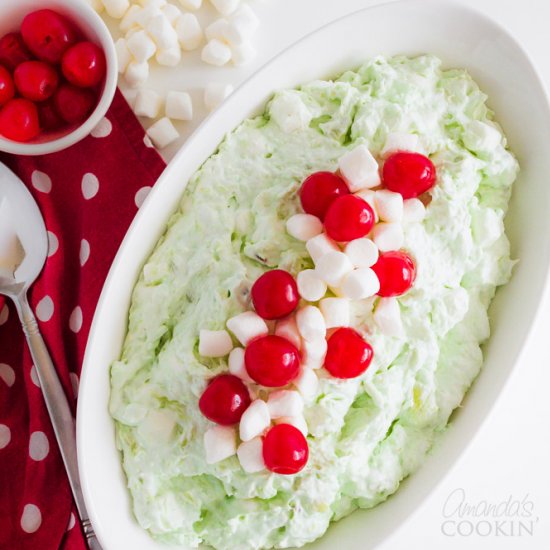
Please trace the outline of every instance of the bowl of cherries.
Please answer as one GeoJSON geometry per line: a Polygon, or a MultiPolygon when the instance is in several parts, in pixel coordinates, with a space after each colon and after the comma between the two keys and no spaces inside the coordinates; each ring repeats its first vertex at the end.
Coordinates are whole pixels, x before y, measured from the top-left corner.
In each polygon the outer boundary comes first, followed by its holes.
{"type": "Polygon", "coordinates": [[[56,0],[41,2],[38,10],[36,0],[21,0],[5,3],[0,0],[0,151],[24,155],[37,155],[51,153],[67,148],[87,136],[106,114],[115,93],[117,81],[116,55],[110,33],[101,19],[86,3],[72,0],[56,0]]]}

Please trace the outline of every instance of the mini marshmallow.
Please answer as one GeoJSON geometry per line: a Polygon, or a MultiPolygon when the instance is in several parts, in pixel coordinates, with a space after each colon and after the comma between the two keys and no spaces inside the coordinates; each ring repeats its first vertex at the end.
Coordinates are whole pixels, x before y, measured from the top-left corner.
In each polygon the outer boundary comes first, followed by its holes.
{"type": "Polygon", "coordinates": [[[233,86],[229,84],[211,83],[206,86],[204,93],[204,102],[207,108],[212,111],[216,108],[231,94],[233,90],[233,86]]]}
{"type": "Polygon", "coordinates": [[[181,10],[176,6],[172,4],[168,4],[162,7],[161,10],[162,14],[166,17],[172,26],[174,26],[177,20],[182,14],[181,10]]]}
{"type": "Polygon", "coordinates": [[[155,57],[157,62],[163,66],[168,66],[173,67],[179,64],[181,60],[181,51],[180,46],[177,41],[172,47],[165,49],[158,49],[155,57]]]}
{"type": "Polygon", "coordinates": [[[223,357],[230,353],[233,348],[233,344],[230,336],[228,332],[224,330],[215,331],[209,330],[201,329],[199,335],[199,355],[206,357],[223,357]]]}
{"type": "Polygon", "coordinates": [[[253,339],[260,336],[264,336],[268,334],[268,327],[264,320],[254,312],[250,311],[247,311],[231,318],[227,322],[227,327],[244,346],[245,346],[253,339]]]}
{"type": "Polygon", "coordinates": [[[380,153],[380,158],[385,159],[387,158],[392,154],[399,151],[403,151],[418,152],[420,149],[419,139],[418,135],[402,133],[395,132],[397,133],[389,133],[386,138],[385,144],[380,153]]]}
{"type": "Polygon", "coordinates": [[[118,68],[118,72],[122,74],[125,72],[129,64],[132,59],[132,56],[127,46],[125,38],[119,38],[115,43],[115,49],[117,60],[118,68]]]}
{"type": "Polygon", "coordinates": [[[129,0],[101,0],[109,16],[116,19],[121,19],[126,13],[130,6],[129,0]]]}
{"type": "Polygon", "coordinates": [[[253,473],[261,471],[265,469],[265,463],[263,457],[263,441],[261,437],[256,437],[248,441],[244,442],[240,444],[237,450],[237,455],[242,468],[247,473],[253,473]]]}
{"type": "Polygon", "coordinates": [[[167,93],[166,102],[166,116],[172,119],[188,121],[193,120],[193,108],[190,94],[186,92],[171,91],[167,93]]]}
{"type": "Polygon", "coordinates": [[[401,224],[397,223],[377,223],[372,232],[372,239],[382,253],[393,250],[397,250],[402,247],[404,240],[403,230],[401,224]]]}
{"type": "MultiPolygon", "coordinates": [[[[293,382],[294,385],[299,391],[302,395],[304,399],[309,400],[313,399],[316,395],[318,388],[319,381],[317,376],[312,369],[303,367],[300,374],[293,382]]],[[[293,414],[288,416],[294,416],[293,414]]]]}
{"type": "Polygon", "coordinates": [[[229,25],[228,21],[222,18],[216,20],[206,27],[204,32],[207,40],[217,39],[223,42],[228,42],[227,37],[227,32],[229,25]]]}
{"type": "Polygon", "coordinates": [[[303,411],[304,405],[302,396],[297,391],[289,390],[279,390],[271,393],[268,398],[267,404],[271,419],[286,416],[294,416],[301,415],[303,411]]]}
{"type": "Polygon", "coordinates": [[[250,42],[246,41],[239,45],[231,46],[232,62],[237,66],[241,66],[245,65],[249,63],[255,58],[257,53],[255,48],[250,42]]]}
{"type": "Polygon", "coordinates": [[[222,66],[231,60],[231,51],[230,47],[217,39],[212,39],[203,47],[201,54],[201,59],[206,63],[216,66],[222,66]]]}
{"type": "Polygon", "coordinates": [[[252,402],[242,415],[239,428],[240,438],[243,441],[249,441],[263,433],[265,429],[269,427],[271,419],[267,404],[262,399],[257,399],[252,402]]]}
{"type": "Polygon", "coordinates": [[[127,41],[127,46],[130,52],[138,63],[146,61],[154,55],[157,49],[155,42],[150,38],[144,30],[140,30],[133,34],[127,41]]]}
{"type": "Polygon", "coordinates": [[[319,278],[315,270],[311,269],[307,269],[298,273],[297,280],[297,285],[300,296],[307,301],[315,302],[321,299],[327,292],[327,284],[319,278]]]}
{"type": "Polygon", "coordinates": [[[381,183],[378,164],[366,145],[360,145],[344,154],[339,160],[339,166],[340,172],[352,193],[365,188],[372,188],[377,186],[381,183]]]}
{"type": "Polygon", "coordinates": [[[160,9],[166,5],[167,4],[167,0],[138,0],[138,3],[142,6],[147,9],[150,8],[160,9]]]}
{"type": "Polygon", "coordinates": [[[153,18],[159,15],[162,15],[161,7],[154,4],[149,3],[145,4],[140,12],[136,12],[135,19],[135,24],[139,27],[143,29],[146,27],[153,18]]]}
{"type": "Polygon", "coordinates": [[[184,7],[191,10],[196,10],[200,9],[202,4],[202,0],[179,0],[180,4],[184,7]]]}
{"type": "Polygon", "coordinates": [[[320,301],[319,306],[324,318],[327,329],[338,327],[347,327],[350,323],[350,303],[347,298],[329,297],[320,301]]]}
{"type": "Polygon", "coordinates": [[[134,4],[127,10],[119,25],[119,28],[123,34],[124,33],[128,32],[133,26],[137,24],[136,17],[140,12],[141,14],[142,8],[138,5],[134,4]]]}
{"type": "Polygon", "coordinates": [[[296,322],[295,316],[293,315],[288,317],[277,322],[274,334],[284,338],[291,342],[299,351],[302,346],[302,341],[296,322]]]}
{"type": "Polygon", "coordinates": [[[376,191],[369,189],[365,189],[358,191],[355,195],[361,198],[370,205],[374,213],[375,217],[375,223],[379,222],[379,216],[376,207],[375,201],[375,197],[376,191]]]}
{"type": "Polygon", "coordinates": [[[297,131],[306,129],[309,125],[312,118],[312,114],[302,100],[298,91],[286,91],[278,94],[272,101],[269,108],[270,117],[281,129],[284,133],[292,133],[297,131]]]}
{"type": "Polygon", "coordinates": [[[179,133],[168,118],[164,117],[156,122],[147,130],[147,134],[157,148],[162,149],[179,138],[179,133]]]}
{"type": "Polygon", "coordinates": [[[426,213],[426,209],[423,203],[418,198],[414,198],[404,200],[403,209],[403,223],[416,223],[421,222],[424,218],[426,213]]]}
{"type": "Polygon", "coordinates": [[[260,22],[258,18],[248,4],[242,4],[236,12],[229,17],[229,22],[238,33],[244,37],[250,38],[255,32],[259,26],[260,22]]]}
{"type": "Polygon", "coordinates": [[[320,219],[310,214],[304,214],[300,213],[292,216],[287,220],[286,227],[288,233],[295,238],[302,241],[307,241],[320,234],[323,232],[323,225],[320,219]]]}
{"type": "Polygon", "coordinates": [[[137,92],[134,104],[134,112],[137,116],[141,116],[151,118],[155,118],[157,117],[162,106],[162,97],[153,90],[142,89],[137,92]]]}
{"type": "Polygon", "coordinates": [[[140,86],[148,80],[149,74],[149,65],[147,61],[139,62],[132,60],[128,64],[124,73],[125,79],[130,87],[135,88],[140,86]]]}
{"type": "Polygon", "coordinates": [[[179,17],[176,23],[176,32],[181,46],[183,50],[190,51],[195,49],[199,46],[203,39],[203,33],[198,20],[194,14],[186,13],[179,17]]]}
{"type": "Polygon", "coordinates": [[[227,16],[234,12],[237,8],[239,6],[240,0],[210,0],[212,4],[216,9],[220,13],[225,16],[227,16]]]}
{"type": "Polygon", "coordinates": [[[148,34],[156,44],[159,49],[166,50],[178,45],[178,36],[167,17],[161,13],[150,20],[147,25],[146,28],[148,34]]]}
{"type": "Polygon", "coordinates": [[[353,300],[360,300],[375,295],[380,289],[380,284],[377,276],[373,270],[367,267],[356,269],[346,276],[341,287],[341,290],[344,296],[353,300]]]}
{"type": "Polygon", "coordinates": [[[344,248],[344,253],[347,255],[354,267],[358,268],[361,267],[370,267],[375,264],[378,259],[379,253],[376,244],[371,240],[367,238],[361,238],[354,240],[347,243],[344,248]]]}
{"type": "Polygon", "coordinates": [[[312,342],[325,338],[326,334],[326,328],[324,318],[320,310],[314,306],[308,305],[297,311],[296,320],[298,329],[302,337],[306,340],[312,342]]]}
{"type": "Polygon", "coordinates": [[[204,444],[206,455],[206,462],[209,464],[213,464],[221,461],[235,454],[237,450],[235,428],[230,426],[226,426],[216,425],[204,433],[204,444]]]}
{"type": "Polygon", "coordinates": [[[244,357],[245,355],[245,349],[237,347],[230,351],[228,360],[228,364],[229,372],[234,375],[246,382],[252,383],[253,381],[246,370],[244,357]]]}
{"type": "Polygon", "coordinates": [[[318,369],[323,366],[328,347],[327,340],[325,339],[320,339],[312,341],[303,340],[302,349],[302,366],[313,369],[318,369]]]}
{"type": "Polygon", "coordinates": [[[300,415],[295,417],[283,417],[275,419],[274,423],[278,425],[281,424],[287,424],[296,427],[306,438],[308,434],[308,427],[306,421],[304,417],[300,415]]]}
{"type": "Polygon", "coordinates": [[[318,276],[329,285],[334,286],[339,286],[343,278],[353,269],[353,265],[347,255],[340,251],[335,252],[330,252],[321,257],[316,263],[316,271],[318,276]]]}
{"type": "Polygon", "coordinates": [[[403,215],[403,198],[401,194],[385,189],[376,191],[375,196],[375,200],[376,210],[381,220],[385,222],[401,222],[403,215]]]}
{"type": "Polygon", "coordinates": [[[340,251],[340,250],[336,242],[331,239],[324,233],[314,237],[307,241],[306,248],[312,259],[315,264],[319,261],[322,257],[330,252],[336,252],[340,251]]]}
{"type": "Polygon", "coordinates": [[[391,297],[389,298],[380,298],[376,306],[373,316],[375,322],[383,334],[390,336],[396,336],[398,337],[403,335],[403,328],[399,304],[396,298],[391,297]]]}

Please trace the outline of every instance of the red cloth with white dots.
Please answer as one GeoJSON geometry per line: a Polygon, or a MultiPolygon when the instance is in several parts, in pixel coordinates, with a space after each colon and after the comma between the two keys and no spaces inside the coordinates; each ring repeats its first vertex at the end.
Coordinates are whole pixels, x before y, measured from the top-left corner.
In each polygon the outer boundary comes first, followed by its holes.
{"type": "MultiPolygon", "coordinates": [[[[49,239],[49,255],[44,270],[30,292],[30,301],[70,403],[75,407],[80,371],[89,329],[102,286],[119,245],[144,198],[165,167],[164,162],[148,141],[142,128],[119,91],[108,114],[89,137],[66,151],[40,157],[16,157],[0,154],[0,160],[10,167],[26,184],[37,202],[44,217],[49,239]]],[[[68,482],[32,362],[14,307],[0,298],[0,550],[84,550],[86,546],[79,525],[68,482]]]]}

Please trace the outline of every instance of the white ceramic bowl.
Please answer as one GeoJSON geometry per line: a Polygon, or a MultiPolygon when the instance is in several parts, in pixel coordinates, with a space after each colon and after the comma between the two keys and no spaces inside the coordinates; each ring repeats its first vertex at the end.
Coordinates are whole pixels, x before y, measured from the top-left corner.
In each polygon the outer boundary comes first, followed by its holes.
{"type": "Polygon", "coordinates": [[[18,30],[23,19],[28,13],[41,9],[50,8],[66,16],[76,24],[87,38],[101,46],[105,53],[107,65],[107,72],[101,95],[94,110],[82,124],[55,132],[48,132],[29,142],[21,143],[6,139],[0,136],[0,151],[20,155],[41,155],[56,152],[67,148],[88,136],[107,112],[112,102],[117,86],[118,71],[116,54],[112,37],[103,21],[85,1],[80,0],[18,0],[0,0],[0,36],[18,30]]]}
{"type": "Polygon", "coordinates": [[[550,108],[541,82],[525,53],[508,33],[488,18],[466,8],[438,0],[415,0],[381,5],[355,13],[318,30],[279,55],[245,83],[191,137],[161,177],[131,227],[113,265],[99,303],[90,336],[81,381],[77,423],[80,471],[88,509],[104,549],[166,550],[166,546],[154,541],[135,521],[114,438],[114,426],[108,412],[109,386],[109,364],[118,357],[125,332],[132,287],[142,266],[160,235],[170,214],[174,210],[190,176],[216,148],[223,136],[245,118],[261,109],[274,90],[322,77],[331,77],[348,68],[355,68],[372,55],[435,53],[442,58],[446,67],[466,67],[486,91],[522,167],[506,222],[514,256],[521,258],[511,282],[499,291],[491,309],[492,337],[485,349],[485,366],[461,409],[454,414],[449,429],[419,471],[404,482],[396,494],[372,511],[359,511],[331,527],[326,535],[308,548],[326,550],[338,547],[348,550],[366,550],[386,539],[420,504],[455,463],[489,413],[512,372],[535,319],[545,284],[550,258],[550,187],[547,180],[550,172],[550,108]]]}

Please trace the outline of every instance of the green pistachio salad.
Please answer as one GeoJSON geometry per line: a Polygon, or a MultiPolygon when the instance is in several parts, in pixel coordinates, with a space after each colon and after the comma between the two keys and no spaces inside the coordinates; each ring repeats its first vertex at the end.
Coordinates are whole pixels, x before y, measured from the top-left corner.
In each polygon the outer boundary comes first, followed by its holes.
{"type": "Polygon", "coordinates": [[[491,335],[487,310],[498,286],[508,282],[513,267],[503,221],[519,166],[481,91],[465,70],[444,70],[438,57],[376,57],[333,80],[320,80],[274,94],[262,115],[242,122],[191,178],[177,210],[145,265],[134,290],[122,356],[112,365],[110,407],[137,522],[157,540],[191,549],[203,544],[217,549],[238,550],[299,547],[324,535],[329,525],[359,508],[373,508],[397,490],[400,482],[421,465],[483,365],[481,345],[491,335]]]}

